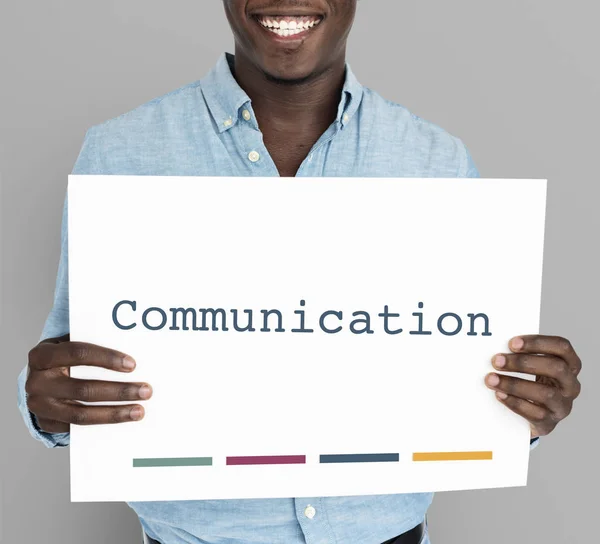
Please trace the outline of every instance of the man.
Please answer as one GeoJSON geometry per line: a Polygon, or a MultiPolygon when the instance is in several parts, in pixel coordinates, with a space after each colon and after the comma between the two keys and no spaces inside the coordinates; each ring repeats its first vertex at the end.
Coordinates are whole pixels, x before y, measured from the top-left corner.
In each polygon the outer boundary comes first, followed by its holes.
{"type": "MultiPolygon", "coordinates": [[[[345,62],[346,42],[354,19],[357,0],[224,0],[224,7],[235,38],[235,56],[224,55],[206,77],[89,130],[73,172],[79,174],[238,176],[478,177],[478,173],[463,142],[360,85],[345,62]]],[[[433,495],[426,493],[360,497],[160,502],[130,503],[140,518],[148,542],[226,544],[332,544],[429,543],[424,520],[433,495]]],[[[31,433],[49,447],[69,445],[69,424],[98,424],[132,422],[144,418],[144,408],[136,402],[152,397],[150,384],[76,380],[68,377],[71,365],[96,365],[119,372],[131,372],[137,364],[131,357],[108,348],[69,341],[67,222],[63,217],[62,248],[54,304],[42,334],[42,341],[29,353],[29,363],[19,377],[20,406],[31,433]],[[79,401],[125,401],[131,404],[89,406],[79,401]]],[[[582,364],[568,341],[562,338],[528,335],[512,339],[510,353],[490,355],[497,370],[523,372],[537,376],[535,383],[491,372],[485,381],[499,401],[531,422],[532,440],[553,430],[557,423],[569,414],[580,387],[577,377],[582,364]]]]}

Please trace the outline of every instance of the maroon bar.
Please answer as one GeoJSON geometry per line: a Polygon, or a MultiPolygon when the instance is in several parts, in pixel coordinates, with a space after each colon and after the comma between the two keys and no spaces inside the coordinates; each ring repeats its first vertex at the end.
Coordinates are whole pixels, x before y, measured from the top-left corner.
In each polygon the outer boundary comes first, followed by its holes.
{"type": "Polygon", "coordinates": [[[227,457],[226,460],[226,465],[258,465],[281,464],[306,464],[306,455],[288,455],[286,456],[249,456],[227,457]]]}

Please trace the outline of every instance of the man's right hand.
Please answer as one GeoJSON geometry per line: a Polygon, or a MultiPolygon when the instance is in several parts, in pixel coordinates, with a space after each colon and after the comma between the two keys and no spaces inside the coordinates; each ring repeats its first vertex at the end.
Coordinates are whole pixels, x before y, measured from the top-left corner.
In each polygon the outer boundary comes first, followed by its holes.
{"type": "Polygon", "coordinates": [[[35,415],[41,430],[50,433],[58,433],[69,432],[69,424],[92,425],[128,422],[141,420],[144,416],[144,409],[140,404],[87,406],[79,402],[126,401],[149,400],[153,392],[149,384],[133,382],[120,382],[93,380],[81,380],[70,377],[70,366],[94,366],[128,374],[135,369],[136,364],[133,358],[123,353],[96,345],[78,342],[70,342],[68,335],[58,338],[47,339],[41,342],[29,352],[29,372],[25,388],[27,393],[29,410],[35,415]]]}

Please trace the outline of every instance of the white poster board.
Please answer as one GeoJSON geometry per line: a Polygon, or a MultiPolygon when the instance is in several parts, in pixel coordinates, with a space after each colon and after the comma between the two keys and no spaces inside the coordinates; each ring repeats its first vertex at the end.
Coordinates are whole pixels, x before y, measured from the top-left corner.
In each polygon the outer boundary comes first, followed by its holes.
{"type": "Polygon", "coordinates": [[[538,333],[542,269],[546,182],[538,180],[383,179],[329,178],[215,178],[127,176],[70,176],[69,184],[70,339],[111,347],[134,356],[138,368],[130,375],[86,367],[72,368],[73,377],[149,382],[155,391],[142,422],[71,429],[71,485],[73,501],[129,501],[360,495],[518,486],[526,484],[529,453],[529,425],[498,402],[484,383],[494,354],[505,351],[512,335],[538,333]],[[254,331],[244,330],[251,312],[254,331]]]}

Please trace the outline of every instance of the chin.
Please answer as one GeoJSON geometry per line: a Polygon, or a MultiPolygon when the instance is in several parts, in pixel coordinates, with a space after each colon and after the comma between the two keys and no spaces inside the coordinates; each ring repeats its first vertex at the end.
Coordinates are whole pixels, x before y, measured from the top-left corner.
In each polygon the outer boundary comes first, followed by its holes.
{"type": "Polygon", "coordinates": [[[262,70],[268,79],[290,84],[307,81],[318,75],[318,71],[316,66],[294,62],[286,61],[287,62],[271,63],[267,63],[262,66],[262,70]]]}

